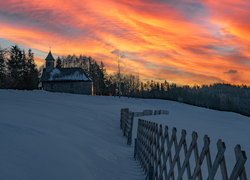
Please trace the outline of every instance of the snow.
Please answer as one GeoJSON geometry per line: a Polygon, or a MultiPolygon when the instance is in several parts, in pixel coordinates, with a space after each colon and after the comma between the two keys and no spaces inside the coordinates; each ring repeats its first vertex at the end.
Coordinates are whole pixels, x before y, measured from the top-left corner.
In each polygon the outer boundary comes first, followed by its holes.
{"type": "Polygon", "coordinates": [[[86,80],[84,81],[89,80],[83,73],[82,75],[79,71],[75,71],[77,72],[74,72],[74,74],[69,75],[56,78],[56,80],[86,80]]]}
{"type": "MultiPolygon", "coordinates": [[[[136,134],[138,119],[156,122],[159,124],[166,125],[169,127],[169,132],[171,136],[172,132],[172,128],[175,127],[177,128],[177,136],[179,142],[181,135],[181,130],[184,129],[187,131],[187,143],[189,147],[192,139],[191,137],[193,131],[197,132],[199,137],[198,142],[199,154],[202,149],[204,144],[203,139],[204,135],[209,135],[211,143],[210,145],[210,149],[212,156],[212,161],[214,161],[217,152],[217,148],[216,143],[220,139],[225,142],[226,148],[225,156],[229,176],[236,162],[235,158],[234,147],[239,143],[244,151],[245,151],[248,158],[250,157],[250,139],[249,141],[250,133],[250,118],[245,116],[240,115],[235,113],[218,111],[212,110],[207,109],[184,104],[173,102],[168,101],[166,104],[169,111],[169,115],[164,115],[146,116],[135,119],[133,129],[133,139],[136,138],[136,134]]],[[[247,159],[246,166],[246,171],[249,178],[250,175],[250,163],[247,159]]],[[[203,170],[203,175],[207,175],[206,169],[206,165],[203,170]]],[[[194,168],[195,167],[194,160],[193,163],[191,161],[191,167],[194,168]]],[[[218,172],[216,180],[221,178],[218,172]]],[[[182,156],[181,160],[184,160],[184,156],[182,156]]],[[[205,160],[204,164],[207,164],[205,160]]]]}
{"type": "Polygon", "coordinates": [[[60,70],[60,69],[55,68],[55,70],[54,68],[50,74],[50,76],[49,80],[54,80],[58,81],[63,80],[81,80],[86,81],[90,79],[88,78],[87,78],[85,74],[78,72],[80,71],[76,71],[72,74],[68,75],[62,75],[61,71],[60,70]]]}
{"type": "MultiPolygon", "coordinates": [[[[250,137],[250,118],[234,113],[216,111],[192,106],[170,101],[126,98],[94,96],[90,96],[56,93],[52,93],[41,91],[28,91],[0,90],[0,140],[1,144],[0,153],[0,179],[8,179],[38,180],[42,179],[65,180],[72,179],[76,180],[84,179],[135,180],[144,179],[145,177],[138,163],[133,160],[133,147],[127,146],[119,126],[121,108],[127,107],[134,111],[141,111],[145,109],[167,109],[170,113],[169,115],[149,116],[142,118],[163,123],[171,127],[176,126],[180,133],[180,128],[186,128],[189,135],[194,130],[198,131],[200,138],[206,133],[210,136],[214,145],[219,137],[226,142],[229,161],[235,162],[233,148],[237,143],[241,144],[243,149],[250,155],[250,145],[248,137],[250,137]]],[[[249,164],[247,161],[247,171],[250,171],[249,164]]]]}
{"type": "Polygon", "coordinates": [[[50,79],[48,80],[53,80],[55,77],[60,75],[61,73],[59,69],[55,68],[51,71],[50,75],[50,79]]]}

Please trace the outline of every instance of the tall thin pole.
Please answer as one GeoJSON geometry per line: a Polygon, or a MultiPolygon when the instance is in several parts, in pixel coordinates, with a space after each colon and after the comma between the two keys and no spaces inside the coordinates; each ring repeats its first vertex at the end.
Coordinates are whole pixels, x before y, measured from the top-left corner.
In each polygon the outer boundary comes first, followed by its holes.
{"type": "Polygon", "coordinates": [[[120,99],[121,93],[121,74],[120,61],[121,55],[120,54],[120,50],[118,53],[118,94],[120,99]]]}

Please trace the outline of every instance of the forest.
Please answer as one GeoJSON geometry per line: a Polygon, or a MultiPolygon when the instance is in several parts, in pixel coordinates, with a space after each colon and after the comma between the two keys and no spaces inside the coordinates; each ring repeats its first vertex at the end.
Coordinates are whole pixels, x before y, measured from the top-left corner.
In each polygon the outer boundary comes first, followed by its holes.
{"type": "MultiPolygon", "coordinates": [[[[108,74],[103,62],[98,63],[94,58],[83,55],[76,56],[76,55],[60,56],[56,60],[56,68],[67,67],[79,67],[83,68],[93,81],[95,95],[115,96],[120,97],[120,96],[140,98],[150,98],[170,100],[176,101],[202,107],[224,111],[230,111],[239,113],[243,115],[250,116],[250,87],[245,85],[235,85],[224,83],[217,83],[210,85],[193,86],[179,85],[165,81],[159,82],[153,80],[149,81],[142,81],[138,75],[120,73],[108,74]]],[[[0,48],[0,89],[10,89],[31,90],[38,89],[39,78],[43,69],[42,67],[38,69],[34,61],[34,55],[32,50],[24,51],[16,45],[6,49],[0,48]]]]}
{"type": "Polygon", "coordinates": [[[26,52],[18,47],[17,45],[13,46],[9,49],[10,50],[0,48],[0,88],[11,89],[30,90],[37,89],[39,80],[38,74],[38,70],[34,61],[34,55],[31,49],[30,49],[26,52]]]}

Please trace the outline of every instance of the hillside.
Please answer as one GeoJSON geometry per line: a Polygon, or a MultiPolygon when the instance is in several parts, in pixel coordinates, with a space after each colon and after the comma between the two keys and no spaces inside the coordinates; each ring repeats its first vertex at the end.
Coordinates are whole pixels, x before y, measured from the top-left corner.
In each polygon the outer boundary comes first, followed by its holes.
{"type": "MultiPolygon", "coordinates": [[[[127,107],[138,112],[144,109],[168,109],[170,113],[166,118],[158,117],[146,117],[150,119],[163,122],[171,127],[184,128],[190,132],[195,129],[202,135],[206,133],[211,136],[213,142],[219,138],[224,139],[231,154],[236,143],[240,143],[243,149],[247,151],[248,156],[250,153],[250,147],[248,138],[250,134],[250,118],[234,113],[223,112],[201,108],[170,101],[109,97],[93,96],[87,96],[68,94],[51,93],[40,91],[26,91],[0,90],[0,140],[1,144],[0,153],[0,179],[51,179],[55,180],[70,179],[76,180],[85,179],[128,179],[135,180],[144,179],[143,174],[140,169],[138,164],[133,159],[133,148],[127,146],[125,141],[119,128],[120,108],[127,107]]],[[[247,170],[250,170],[248,163],[247,170]]]]}

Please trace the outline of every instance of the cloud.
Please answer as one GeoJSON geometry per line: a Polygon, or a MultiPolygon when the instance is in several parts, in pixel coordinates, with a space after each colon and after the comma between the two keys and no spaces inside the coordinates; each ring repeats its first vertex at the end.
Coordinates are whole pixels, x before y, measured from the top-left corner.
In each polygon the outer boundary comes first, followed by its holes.
{"type": "Polygon", "coordinates": [[[139,71],[142,79],[167,79],[177,83],[190,84],[210,83],[219,81],[243,83],[250,85],[250,80],[245,77],[250,77],[250,28],[249,13],[250,1],[223,0],[219,2],[211,0],[200,1],[186,0],[142,0],[132,1],[122,0],[118,1],[114,0],[99,1],[95,0],[68,0],[60,1],[42,0],[9,0],[1,2],[0,15],[0,37],[12,42],[17,43],[25,47],[30,47],[36,50],[40,64],[51,45],[53,53],[58,55],[75,54],[86,54],[104,62],[110,72],[115,72],[117,67],[117,54],[121,51],[124,56],[121,61],[124,72],[136,73],[139,71]],[[226,73],[222,73],[221,69],[238,70],[237,79],[233,79],[226,73]]]}
{"type": "Polygon", "coordinates": [[[223,73],[228,74],[237,74],[239,72],[236,70],[231,69],[225,72],[223,73]]]}
{"type": "Polygon", "coordinates": [[[125,58],[127,53],[128,52],[123,52],[117,49],[116,49],[112,51],[111,50],[111,54],[113,54],[120,58],[125,58]]]}

